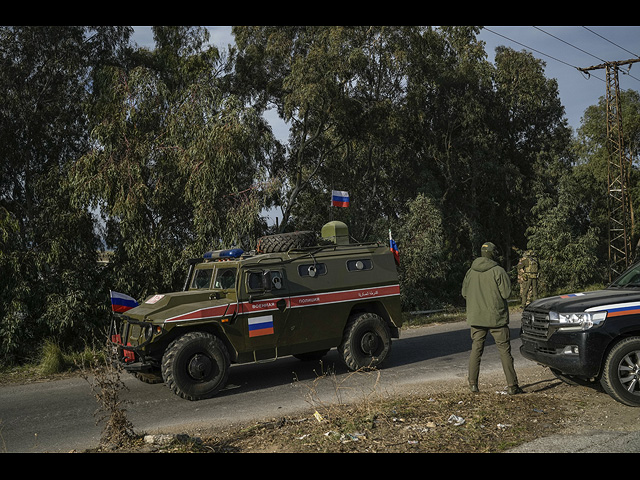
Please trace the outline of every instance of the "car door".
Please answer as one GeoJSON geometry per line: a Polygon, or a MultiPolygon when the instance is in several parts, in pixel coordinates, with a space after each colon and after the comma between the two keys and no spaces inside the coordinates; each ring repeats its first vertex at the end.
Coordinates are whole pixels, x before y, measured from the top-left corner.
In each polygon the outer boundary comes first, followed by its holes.
{"type": "Polygon", "coordinates": [[[253,353],[256,361],[277,358],[278,354],[278,340],[286,330],[290,310],[289,303],[289,291],[283,269],[269,268],[267,269],[252,269],[246,272],[245,283],[248,301],[242,303],[243,320],[246,324],[246,341],[253,353]]]}

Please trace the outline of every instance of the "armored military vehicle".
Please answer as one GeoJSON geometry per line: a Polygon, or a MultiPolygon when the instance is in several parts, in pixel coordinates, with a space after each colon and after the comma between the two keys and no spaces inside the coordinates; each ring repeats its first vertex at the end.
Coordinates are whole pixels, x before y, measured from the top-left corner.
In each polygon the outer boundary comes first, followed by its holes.
{"type": "Polygon", "coordinates": [[[180,292],[153,295],[134,308],[113,315],[110,336],[115,358],[125,369],[146,381],[164,381],[174,393],[186,399],[197,400],[213,396],[226,385],[231,364],[266,361],[292,355],[303,360],[319,359],[335,346],[346,366],[353,370],[379,367],[390,352],[392,338],[398,338],[402,321],[399,284],[393,255],[386,243],[351,243],[346,225],[340,222],[330,222],[322,228],[321,239],[311,232],[273,235],[259,238],[256,251],[246,252],[238,249],[210,252],[191,262],[184,289],[180,292]]]}

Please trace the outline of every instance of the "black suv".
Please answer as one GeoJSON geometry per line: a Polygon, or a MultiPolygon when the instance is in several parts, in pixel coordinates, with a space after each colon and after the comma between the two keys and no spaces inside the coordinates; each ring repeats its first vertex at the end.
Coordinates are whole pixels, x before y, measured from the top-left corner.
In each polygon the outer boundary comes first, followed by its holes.
{"type": "Polygon", "coordinates": [[[526,307],[522,315],[521,352],[524,357],[550,368],[557,377],[568,383],[579,384],[599,382],[608,394],[621,403],[632,406],[640,406],[640,263],[632,266],[607,288],[603,290],[555,296],[536,300],[526,307]]]}

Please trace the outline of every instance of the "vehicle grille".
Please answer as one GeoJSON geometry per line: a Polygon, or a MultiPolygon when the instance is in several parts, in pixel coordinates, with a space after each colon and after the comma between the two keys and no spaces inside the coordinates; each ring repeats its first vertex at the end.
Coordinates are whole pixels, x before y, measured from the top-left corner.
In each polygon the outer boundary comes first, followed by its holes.
{"type": "Polygon", "coordinates": [[[538,339],[547,339],[549,326],[549,320],[547,312],[540,312],[525,310],[522,314],[522,333],[524,335],[538,339]]]}

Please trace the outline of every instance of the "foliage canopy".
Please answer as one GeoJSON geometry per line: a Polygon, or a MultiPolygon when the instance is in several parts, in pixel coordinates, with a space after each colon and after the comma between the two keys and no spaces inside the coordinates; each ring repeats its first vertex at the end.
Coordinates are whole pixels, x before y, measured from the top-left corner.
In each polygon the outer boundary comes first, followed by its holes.
{"type": "MultiPolygon", "coordinates": [[[[492,65],[477,37],[481,27],[355,26],[233,26],[235,44],[223,52],[210,44],[204,27],[153,27],[155,49],[141,48],[131,42],[132,27],[0,27],[0,154],[0,362],[7,364],[30,359],[47,338],[74,349],[101,337],[108,322],[108,289],[125,292],[137,298],[182,287],[186,260],[211,249],[238,246],[251,250],[259,236],[280,231],[319,229],[330,219],[346,221],[352,237],[360,241],[386,241],[390,229],[401,250],[400,276],[405,309],[427,309],[459,304],[461,279],[482,243],[489,240],[500,247],[504,265],[513,275],[519,254],[530,247],[539,253],[546,292],[583,287],[606,277],[606,189],[604,104],[590,106],[576,136],[567,126],[555,79],[545,78],[544,63],[525,52],[499,47],[492,65]],[[349,191],[352,205],[345,210],[330,207],[331,189],[349,191]],[[275,113],[288,128],[288,138],[279,138],[265,119],[275,113]],[[103,250],[113,252],[107,265],[96,260],[103,250]],[[280,211],[278,223],[268,222],[266,212],[280,211]]],[[[640,103],[637,92],[623,92],[625,139],[632,157],[636,159],[640,129],[640,103]]],[[[632,190],[634,209],[640,202],[634,164],[632,190]]]]}

